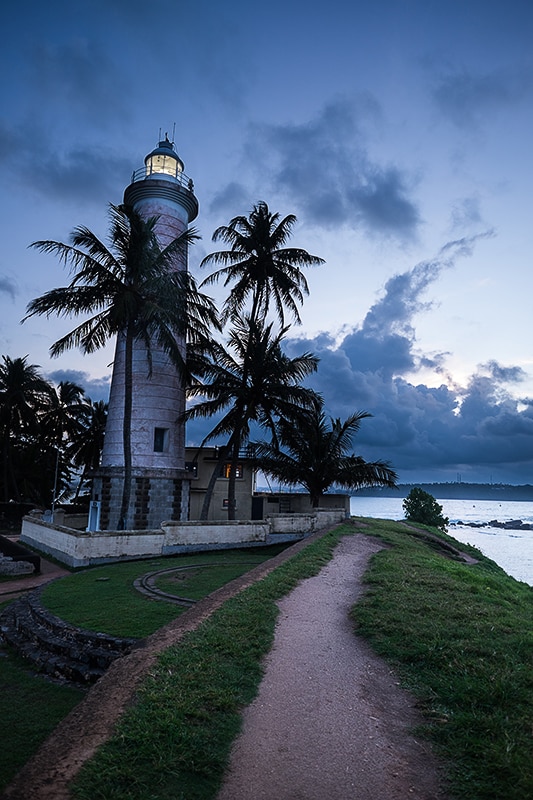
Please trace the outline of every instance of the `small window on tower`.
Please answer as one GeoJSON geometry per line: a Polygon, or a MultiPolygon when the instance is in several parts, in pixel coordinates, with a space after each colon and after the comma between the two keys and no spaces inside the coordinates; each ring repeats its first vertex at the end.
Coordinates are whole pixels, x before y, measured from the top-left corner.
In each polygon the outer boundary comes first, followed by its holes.
{"type": "Polygon", "coordinates": [[[163,452],[168,452],[169,446],[169,429],[165,428],[154,428],[154,452],[165,453],[163,452]]]}

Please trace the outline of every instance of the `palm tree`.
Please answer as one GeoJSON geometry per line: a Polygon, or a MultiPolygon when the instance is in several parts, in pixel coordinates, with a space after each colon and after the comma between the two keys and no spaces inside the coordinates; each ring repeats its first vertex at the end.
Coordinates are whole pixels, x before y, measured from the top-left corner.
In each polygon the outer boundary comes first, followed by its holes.
{"type": "Polygon", "coordinates": [[[65,265],[69,264],[74,276],[68,286],[52,290],[30,302],[25,319],[35,315],[83,316],[87,318],[73,330],[54,343],[50,349],[51,355],[56,356],[73,347],[80,347],[83,353],[89,354],[104,346],[113,335],[123,337],[125,344],[125,381],[123,434],[124,456],[124,480],[120,515],[121,527],[125,527],[131,492],[132,461],[131,446],[131,427],[133,380],[133,347],[136,340],[144,345],[148,361],[148,372],[151,377],[152,347],[157,347],[165,352],[185,381],[188,375],[183,343],[187,338],[195,349],[206,348],[210,337],[210,327],[218,325],[216,310],[210,298],[200,293],[192,276],[185,270],[176,270],[174,266],[176,257],[182,256],[191,242],[198,238],[194,230],[186,231],[161,250],[156,235],[157,216],[144,220],[132,207],[110,205],[110,223],[109,248],[84,226],[76,227],[71,235],[71,245],[53,241],[36,241],[31,246],[42,252],[56,254],[65,265]]]}
{"type": "Polygon", "coordinates": [[[79,431],[71,438],[66,451],[68,457],[74,465],[82,470],[75,498],[77,499],[88,475],[99,467],[103,448],[107,414],[107,403],[103,401],[88,401],[79,431]]]}
{"type": "MultiPolygon", "coordinates": [[[[272,335],[272,327],[264,328],[270,307],[274,305],[280,324],[284,326],[285,306],[296,322],[300,322],[298,306],[309,292],[307,282],[299,267],[322,264],[323,260],[302,249],[285,247],[297,218],[292,214],[280,220],[280,214],[270,212],[266,203],[261,200],[253,209],[248,217],[240,216],[233,218],[227,226],[218,227],[213,236],[213,241],[222,241],[230,245],[230,250],[212,253],[203,260],[201,266],[223,265],[205,279],[201,285],[214,283],[223,277],[225,286],[233,285],[222,309],[222,323],[233,319],[242,342],[246,342],[248,350],[239,345],[239,385],[246,388],[252,380],[250,376],[258,356],[250,350],[257,342],[260,328],[263,350],[267,344],[264,335],[272,335]],[[251,297],[251,311],[244,317],[244,308],[251,297]],[[243,328],[244,319],[249,330],[243,328]]],[[[240,444],[244,437],[240,427],[246,415],[239,402],[235,402],[235,427],[233,438],[221,453],[231,452],[229,509],[232,514],[232,493],[234,489],[234,477],[240,444]]],[[[275,350],[287,329],[283,328],[281,334],[274,338],[272,345],[275,350]]],[[[210,502],[209,489],[205,501],[210,502]]],[[[231,333],[229,343],[236,337],[231,333]]],[[[215,474],[210,485],[214,486],[215,474]]]]}
{"type": "Polygon", "coordinates": [[[39,436],[40,428],[40,417],[51,401],[52,386],[41,376],[37,365],[27,363],[28,356],[13,359],[8,356],[2,356],[3,362],[0,366],[0,427],[3,471],[2,478],[4,500],[20,500],[22,496],[20,483],[23,475],[21,470],[17,470],[15,462],[19,459],[26,444],[39,436]]]}
{"type": "Polygon", "coordinates": [[[83,421],[87,413],[88,403],[84,396],[84,389],[72,381],[61,381],[57,387],[51,387],[49,406],[44,411],[40,419],[41,431],[41,440],[44,448],[52,451],[55,461],[52,503],[52,510],[56,500],[63,491],[69,488],[71,479],[71,465],[67,457],[67,447],[69,442],[79,436],[83,428],[83,421]]]}
{"type": "Polygon", "coordinates": [[[280,214],[270,212],[266,203],[261,200],[253,209],[248,217],[238,216],[232,219],[228,226],[221,226],[213,233],[213,241],[223,241],[231,246],[230,250],[212,253],[203,259],[200,266],[223,265],[206,278],[201,285],[211,284],[223,277],[225,286],[234,284],[222,310],[222,318],[224,322],[233,316],[242,314],[249,296],[252,300],[250,320],[264,320],[273,301],[280,323],[284,325],[284,307],[286,306],[296,322],[300,322],[298,306],[309,293],[307,282],[300,268],[324,263],[322,258],[311,255],[304,249],[284,247],[290,236],[297,217],[291,214],[280,220],[280,214]]]}
{"type": "Polygon", "coordinates": [[[76,436],[82,426],[82,419],[86,412],[87,402],[84,396],[84,389],[72,381],[61,381],[56,388],[51,388],[49,405],[43,414],[41,422],[50,440],[56,445],[61,447],[64,441],[76,436]]]}
{"type": "Polygon", "coordinates": [[[303,410],[297,420],[278,419],[276,437],[269,443],[259,443],[256,447],[257,463],[263,471],[285,484],[304,486],[309,493],[313,507],[318,507],[320,499],[331,485],[337,485],[349,489],[355,489],[364,486],[382,485],[392,487],[396,486],[397,476],[386,461],[367,462],[359,456],[349,453],[354,435],[358,432],[362,420],[373,415],[366,412],[357,412],[348,417],[344,422],[339,419],[326,418],[323,408],[323,399],[318,397],[310,410],[303,410]]]}
{"type": "Polygon", "coordinates": [[[229,456],[231,460],[228,491],[228,519],[235,519],[235,469],[240,451],[249,439],[251,422],[269,430],[275,439],[277,419],[293,420],[296,414],[311,403],[314,393],[300,385],[303,379],[317,369],[318,359],[309,353],[290,359],[282,350],[282,341],[289,327],[282,328],[276,335],[272,331],[272,324],[266,326],[250,317],[234,319],[227,346],[215,343],[212,359],[204,377],[204,383],[191,387],[189,396],[202,398],[197,404],[191,406],[186,413],[187,419],[223,414],[201,445],[223,436],[228,437],[225,445],[221,448],[218,462],[207,490],[201,517],[206,520],[212,492],[222,464],[229,456]]]}

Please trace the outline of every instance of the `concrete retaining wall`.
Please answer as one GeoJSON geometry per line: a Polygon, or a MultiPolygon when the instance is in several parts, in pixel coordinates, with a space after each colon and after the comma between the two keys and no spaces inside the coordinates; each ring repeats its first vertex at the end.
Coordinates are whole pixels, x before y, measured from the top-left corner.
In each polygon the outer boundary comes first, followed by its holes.
{"type": "Polygon", "coordinates": [[[174,545],[217,544],[224,544],[231,543],[236,545],[244,543],[257,542],[265,542],[267,536],[270,531],[268,522],[264,521],[250,522],[233,522],[221,523],[196,521],[178,522],[162,522],[162,529],[165,535],[165,546],[170,547],[174,545]]]}
{"type": "Polygon", "coordinates": [[[176,521],[164,522],[159,530],[137,531],[109,531],[85,532],[45,522],[32,516],[23,519],[20,541],[74,568],[123,560],[154,557],[182,552],[187,552],[238,547],[263,546],[276,542],[295,541],[321,528],[338,524],[346,518],[344,509],[330,509],[310,514],[275,515],[264,520],[219,523],[194,521],[184,522],[176,521]]]}
{"type": "Polygon", "coordinates": [[[138,531],[84,532],[43,522],[32,517],[24,517],[20,541],[46,554],[50,555],[70,567],[79,567],[122,560],[149,557],[161,554],[164,538],[163,530],[153,531],[138,531]]]}

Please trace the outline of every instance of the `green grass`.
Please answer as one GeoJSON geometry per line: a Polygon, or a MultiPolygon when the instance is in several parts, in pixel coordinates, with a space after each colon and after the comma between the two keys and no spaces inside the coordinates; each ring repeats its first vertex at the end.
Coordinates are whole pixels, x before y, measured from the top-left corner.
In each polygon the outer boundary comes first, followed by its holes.
{"type": "Polygon", "coordinates": [[[182,589],[181,583],[168,578],[160,578],[157,587],[177,595],[184,594],[192,599],[199,599],[230,580],[246,572],[281,551],[281,546],[245,550],[233,550],[201,553],[107,565],[78,572],[47,585],[42,593],[42,603],[53,613],[76,626],[116,636],[144,638],[182,613],[185,609],[179,606],[148,598],[136,590],[133,584],[136,579],[150,572],[189,565],[228,565],[218,570],[214,566],[189,573],[187,580],[188,590],[182,589]]]}
{"type": "MultiPolygon", "coordinates": [[[[121,636],[145,637],[185,610],[165,602],[150,600],[133,589],[133,579],[154,570],[200,563],[206,567],[196,572],[196,579],[188,581],[191,596],[201,597],[281,551],[285,545],[249,550],[225,551],[117,564],[77,572],[48,585],[43,592],[43,602],[53,613],[81,627],[121,636]],[[214,564],[227,564],[218,569],[214,564]]],[[[27,662],[15,655],[9,647],[0,649],[0,793],[62,719],[83,698],[84,690],[54,683],[32,671],[27,662]]],[[[0,611],[8,605],[8,601],[0,604],[0,611]]]]}
{"type": "Polygon", "coordinates": [[[168,593],[194,600],[199,600],[252,568],[253,564],[244,560],[231,564],[224,564],[217,562],[210,566],[208,565],[195,566],[185,570],[179,569],[172,573],[159,576],[155,581],[155,586],[159,589],[168,593]]]}
{"type": "Polygon", "coordinates": [[[395,523],[367,520],[371,531],[392,546],[375,556],[367,576],[368,592],[352,611],[358,632],[366,637],[374,649],[389,661],[420,700],[427,721],[423,730],[450,764],[451,787],[456,797],[471,800],[524,800],[533,796],[533,592],[532,588],[509,577],[498,566],[475,551],[447,537],[442,538],[479,557],[481,562],[473,567],[447,558],[395,523]]]}
{"type": "Polygon", "coordinates": [[[84,694],[83,690],[53,683],[42,677],[37,676],[28,669],[28,664],[7,649],[1,648],[0,656],[0,793],[8,785],[15,775],[68,712],[81,700],[84,694]]]}
{"type": "Polygon", "coordinates": [[[197,630],[165,652],[138,694],[136,705],[125,713],[113,737],[82,770],[72,790],[74,797],[95,800],[203,800],[214,797],[220,785],[232,742],[240,727],[240,709],[254,698],[262,675],[262,659],[271,647],[278,610],[275,601],[291,590],[301,579],[317,573],[331,557],[332,550],[341,535],[340,531],[327,535],[298,554],[261,581],[230,600],[197,630]]]}

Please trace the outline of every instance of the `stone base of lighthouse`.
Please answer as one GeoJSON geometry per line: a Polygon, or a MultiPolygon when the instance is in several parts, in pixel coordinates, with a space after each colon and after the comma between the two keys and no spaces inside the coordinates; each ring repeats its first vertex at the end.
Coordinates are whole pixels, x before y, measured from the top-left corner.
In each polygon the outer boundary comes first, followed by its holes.
{"type": "MultiPolygon", "coordinates": [[[[190,474],[187,470],[143,468],[133,467],[131,493],[126,526],[127,530],[149,530],[158,529],[163,521],[188,519],[190,474]]],[[[118,530],[119,526],[124,478],[124,467],[101,467],[93,476],[93,500],[98,504],[99,514],[98,530],[118,530]]]]}

